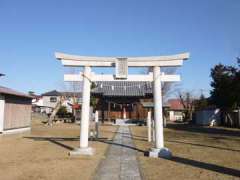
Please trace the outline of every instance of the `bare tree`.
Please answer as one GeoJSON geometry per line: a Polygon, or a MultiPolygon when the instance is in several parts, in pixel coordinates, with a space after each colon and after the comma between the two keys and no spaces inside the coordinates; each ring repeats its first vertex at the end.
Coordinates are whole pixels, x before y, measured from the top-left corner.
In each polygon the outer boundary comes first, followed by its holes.
{"type": "MultiPolygon", "coordinates": [[[[178,83],[172,82],[162,82],[162,92],[163,100],[166,101],[170,95],[174,94],[177,90],[178,83]]],[[[176,68],[172,67],[166,67],[161,69],[162,73],[170,75],[168,74],[175,74],[177,70],[176,68]]],[[[145,74],[149,74],[147,73],[152,72],[152,68],[144,68],[142,72],[145,74]]]]}
{"type": "MultiPolygon", "coordinates": [[[[71,92],[75,95],[74,96],[76,96],[76,94],[80,92],[82,87],[82,82],[74,81],[70,82],[65,82],[65,84],[67,91],[71,92]]],[[[79,69],[75,67],[69,67],[65,70],[67,70],[67,74],[78,74],[80,73],[80,69],[79,69]]]]}
{"type": "MultiPolygon", "coordinates": [[[[178,90],[178,83],[174,82],[163,82],[162,87],[162,91],[163,99],[166,100],[173,94],[178,90]]],[[[166,67],[167,68],[162,68],[162,72],[165,74],[175,74],[177,70],[176,68],[172,68],[166,67]]]]}
{"type": "Polygon", "coordinates": [[[58,111],[62,105],[63,102],[65,98],[63,97],[65,96],[61,96],[55,107],[52,112],[50,116],[49,117],[48,121],[48,125],[51,126],[53,125],[53,121],[58,111]]]}
{"type": "Polygon", "coordinates": [[[196,98],[194,96],[193,92],[187,91],[178,91],[178,96],[182,105],[184,109],[185,113],[184,121],[188,121],[192,120],[192,118],[195,106],[195,102],[196,98]]]}
{"type": "MultiPolygon", "coordinates": [[[[52,122],[56,115],[58,111],[61,107],[66,99],[70,97],[72,100],[72,104],[74,104],[78,103],[77,100],[79,92],[81,92],[81,88],[82,88],[81,82],[66,82],[62,83],[61,81],[61,90],[65,92],[60,94],[62,94],[59,100],[56,105],[53,109],[51,114],[48,120],[48,124],[51,125],[52,125],[52,122]],[[69,92],[70,92],[70,94],[66,93],[69,92]]],[[[79,69],[78,68],[74,68],[70,67],[65,69],[66,72],[64,73],[69,74],[77,74],[79,73],[79,69]]],[[[74,117],[75,117],[76,114],[76,110],[74,108],[72,112],[74,117]]]]}
{"type": "MultiPolygon", "coordinates": [[[[80,103],[77,101],[79,97],[79,92],[81,92],[82,86],[82,82],[78,81],[80,82],[76,81],[71,81],[73,82],[67,82],[66,85],[68,85],[68,88],[67,88],[69,92],[72,92],[70,93],[74,96],[70,98],[72,98],[72,103],[75,104],[80,103]]],[[[80,69],[79,69],[75,67],[71,67],[68,69],[68,73],[71,74],[78,74],[80,73],[80,69]]],[[[76,121],[76,109],[73,108],[72,111],[73,115],[76,121]]]]}

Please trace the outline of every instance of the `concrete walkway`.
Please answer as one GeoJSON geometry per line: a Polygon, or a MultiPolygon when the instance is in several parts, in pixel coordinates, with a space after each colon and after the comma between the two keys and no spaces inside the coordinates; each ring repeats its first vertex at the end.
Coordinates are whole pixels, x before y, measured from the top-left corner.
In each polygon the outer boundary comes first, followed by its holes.
{"type": "Polygon", "coordinates": [[[137,159],[136,150],[134,150],[134,145],[132,141],[130,131],[128,126],[120,126],[114,140],[109,148],[106,159],[103,160],[100,165],[95,177],[95,180],[141,180],[141,179],[138,162],[137,159]]]}

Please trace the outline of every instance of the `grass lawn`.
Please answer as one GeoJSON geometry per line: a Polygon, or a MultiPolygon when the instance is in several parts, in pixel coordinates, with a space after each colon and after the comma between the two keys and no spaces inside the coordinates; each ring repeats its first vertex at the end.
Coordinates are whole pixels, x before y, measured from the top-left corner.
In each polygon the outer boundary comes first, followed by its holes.
{"type": "MultiPolygon", "coordinates": [[[[102,158],[104,158],[108,144],[94,141],[90,141],[90,146],[96,149],[96,153],[94,156],[74,157],[68,155],[69,151],[79,146],[79,125],[75,124],[62,123],[56,124],[52,127],[45,126],[38,119],[34,118],[32,122],[32,128],[31,132],[15,135],[0,135],[0,179],[5,180],[34,180],[45,179],[52,180],[85,179],[83,180],[91,179],[96,169],[102,158]]],[[[108,125],[104,125],[99,128],[102,132],[101,136],[111,139],[114,135],[117,127],[108,125]]]]}
{"type": "Polygon", "coordinates": [[[181,124],[169,124],[168,127],[164,129],[165,141],[165,146],[169,148],[172,152],[174,157],[170,160],[158,158],[151,158],[144,156],[144,151],[147,151],[153,145],[147,141],[147,128],[142,126],[131,127],[133,137],[136,147],[139,151],[138,156],[142,173],[145,179],[155,180],[164,179],[179,179],[183,180],[190,179],[188,180],[203,179],[219,180],[230,179],[240,179],[240,130],[227,128],[217,128],[199,127],[181,124]]]}

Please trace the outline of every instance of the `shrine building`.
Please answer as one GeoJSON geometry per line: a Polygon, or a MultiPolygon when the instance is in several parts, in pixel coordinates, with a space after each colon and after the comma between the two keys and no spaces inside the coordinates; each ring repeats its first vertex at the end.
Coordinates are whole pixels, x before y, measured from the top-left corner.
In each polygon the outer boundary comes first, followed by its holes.
{"type": "Polygon", "coordinates": [[[99,119],[103,121],[112,121],[116,119],[146,119],[148,110],[149,109],[144,107],[144,102],[153,102],[153,96],[152,83],[148,82],[130,81],[132,82],[124,81],[102,81],[100,82],[95,82],[96,86],[91,92],[91,95],[97,98],[97,102],[96,109],[99,113],[99,119]]]}

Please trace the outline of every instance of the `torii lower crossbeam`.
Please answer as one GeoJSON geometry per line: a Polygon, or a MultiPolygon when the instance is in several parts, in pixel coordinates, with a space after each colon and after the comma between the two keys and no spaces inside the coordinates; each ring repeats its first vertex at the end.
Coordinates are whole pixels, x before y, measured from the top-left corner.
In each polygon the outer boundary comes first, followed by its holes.
{"type": "MultiPolygon", "coordinates": [[[[128,75],[127,79],[120,79],[116,80],[115,76],[113,75],[103,75],[91,73],[87,78],[91,81],[93,82],[97,81],[141,81],[151,81],[149,82],[153,81],[153,73],[150,73],[146,75],[128,75]]],[[[170,75],[160,74],[157,78],[162,82],[175,82],[180,81],[180,76],[178,75],[170,75]]],[[[84,77],[84,74],[82,73],[78,74],[65,74],[64,77],[64,81],[70,81],[74,82],[74,81],[78,82],[79,81],[83,81],[84,77]]]]}

